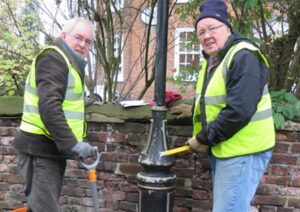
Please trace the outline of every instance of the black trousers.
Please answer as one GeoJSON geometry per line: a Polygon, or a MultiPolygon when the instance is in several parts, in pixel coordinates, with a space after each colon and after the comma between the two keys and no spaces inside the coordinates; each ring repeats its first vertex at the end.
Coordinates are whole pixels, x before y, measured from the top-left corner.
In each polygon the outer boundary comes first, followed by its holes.
{"type": "Polygon", "coordinates": [[[18,167],[21,174],[25,182],[25,186],[24,191],[26,198],[29,210],[27,211],[40,212],[60,212],[59,199],[62,190],[63,180],[66,168],[66,159],[59,159],[45,158],[26,154],[19,152],[18,157],[18,167]]]}

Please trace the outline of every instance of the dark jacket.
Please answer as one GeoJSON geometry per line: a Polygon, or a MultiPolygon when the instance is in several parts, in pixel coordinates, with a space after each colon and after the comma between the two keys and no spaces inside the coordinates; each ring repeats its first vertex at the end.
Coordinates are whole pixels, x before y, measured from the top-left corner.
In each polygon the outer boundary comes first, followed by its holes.
{"type": "MultiPolygon", "coordinates": [[[[256,111],[258,102],[259,102],[262,96],[264,87],[267,83],[269,71],[268,68],[261,58],[254,53],[248,50],[240,50],[234,57],[231,65],[227,74],[226,83],[226,89],[227,95],[226,100],[226,105],[217,116],[215,120],[208,124],[201,132],[196,135],[198,142],[211,146],[215,145],[220,142],[228,139],[249,123],[249,122],[256,111]]],[[[209,76],[204,84],[203,89],[205,89],[215,70],[231,47],[238,42],[246,41],[256,45],[246,38],[235,32],[230,36],[223,49],[219,53],[217,62],[214,64],[209,76]]],[[[209,60],[209,56],[204,54],[207,60],[209,60]]]]}
{"type": "MultiPolygon", "coordinates": [[[[47,50],[46,53],[37,58],[36,73],[36,78],[37,90],[39,98],[39,103],[38,103],[40,115],[43,122],[53,138],[53,140],[51,140],[45,136],[25,132],[20,130],[17,134],[13,142],[14,147],[20,151],[26,153],[38,156],[58,158],[58,157],[67,158],[73,158],[71,148],[76,145],[77,141],[66,121],[62,108],[62,103],[65,97],[66,89],[68,78],[68,67],[63,57],[57,52],[51,50],[47,50]]],[[[74,65],[80,74],[83,82],[84,76],[84,63],[66,44],[63,40],[57,39],[55,43],[65,54],[68,58],[70,63],[74,65]]]]}

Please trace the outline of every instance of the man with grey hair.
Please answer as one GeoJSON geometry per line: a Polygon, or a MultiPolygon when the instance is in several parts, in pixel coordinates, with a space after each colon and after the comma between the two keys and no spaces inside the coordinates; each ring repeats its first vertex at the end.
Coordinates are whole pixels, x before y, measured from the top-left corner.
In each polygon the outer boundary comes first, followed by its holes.
{"type": "Polygon", "coordinates": [[[18,168],[25,181],[25,194],[28,206],[27,211],[43,212],[60,212],[59,200],[66,166],[66,159],[80,159],[84,160],[89,157],[94,157],[97,153],[97,149],[84,141],[86,136],[86,123],[84,119],[84,71],[86,63],[85,59],[88,55],[94,38],[93,25],[88,21],[83,18],[78,17],[70,20],[65,24],[58,38],[54,41],[54,45],[44,48],[36,57],[26,81],[24,99],[23,114],[20,129],[13,142],[14,147],[18,150],[18,168]]]}

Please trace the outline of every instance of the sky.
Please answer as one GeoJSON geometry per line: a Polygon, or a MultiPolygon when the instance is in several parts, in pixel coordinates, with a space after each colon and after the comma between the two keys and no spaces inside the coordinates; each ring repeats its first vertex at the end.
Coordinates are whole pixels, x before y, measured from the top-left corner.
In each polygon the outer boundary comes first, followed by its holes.
{"type": "MultiPolygon", "coordinates": [[[[60,31],[59,27],[54,23],[53,18],[55,17],[59,24],[63,24],[63,23],[68,15],[67,6],[67,2],[66,0],[62,0],[58,7],[56,4],[56,0],[40,0],[40,4],[41,8],[39,14],[40,12],[40,17],[43,24],[45,28],[45,31],[55,37],[57,36],[59,31],[60,31]]],[[[43,33],[41,33],[40,36],[40,40],[43,44],[45,37],[43,33]]]]}

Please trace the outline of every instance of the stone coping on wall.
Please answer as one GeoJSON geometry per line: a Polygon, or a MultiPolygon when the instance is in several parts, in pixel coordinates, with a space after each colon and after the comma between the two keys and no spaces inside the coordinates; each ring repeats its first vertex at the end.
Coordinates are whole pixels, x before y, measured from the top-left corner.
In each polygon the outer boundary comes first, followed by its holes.
{"type": "MultiPolygon", "coordinates": [[[[132,107],[124,108],[118,103],[106,102],[108,103],[94,104],[86,107],[86,120],[89,122],[112,123],[122,123],[130,121],[131,122],[149,122],[152,116],[152,111],[150,105],[136,106],[132,107]]],[[[16,96],[2,96],[0,99],[0,117],[17,117],[19,118],[22,114],[23,98],[16,96]]],[[[176,119],[176,115],[170,113],[170,108],[168,108],[166,116],[168,123],[176,125],[192,125],[192,119],[176,119]]],[[[171,107],[175,106],[182,103],[188,104],[192,104],[192,100],[177,100],[171,107]]]]}

